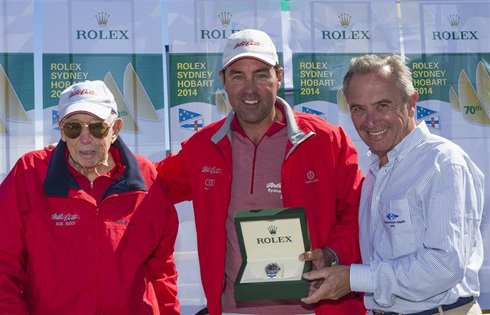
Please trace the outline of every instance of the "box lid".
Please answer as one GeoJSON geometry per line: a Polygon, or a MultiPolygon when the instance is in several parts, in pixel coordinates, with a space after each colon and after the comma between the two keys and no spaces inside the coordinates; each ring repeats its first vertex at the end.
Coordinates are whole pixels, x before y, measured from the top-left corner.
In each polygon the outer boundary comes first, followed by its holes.
{"type": "Polygon", "coordinates": [[[292,256],[296,257],[301,253],[310,249],[309,235],[305,215],[305,209],[301,207],[294,208],[283,208],[245,211],[239,211],[235,213],[235,223],[238,239],[243,260],[252,259],[263,259],[272,255],[276,258],[288,257],[292,256]]]}

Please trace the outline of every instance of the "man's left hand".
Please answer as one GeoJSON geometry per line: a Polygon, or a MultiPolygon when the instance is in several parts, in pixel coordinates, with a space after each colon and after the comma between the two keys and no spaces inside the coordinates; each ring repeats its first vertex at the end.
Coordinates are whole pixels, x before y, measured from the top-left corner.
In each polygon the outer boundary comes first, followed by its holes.
{"type": "Polygon", "coordinates": [[[310,288],[308,297],[301,299],[301,301],[307,304],[312,304],[324,299],[336,300],[351,292],[350,285],[350,266],[335,266],[331,267],[327,267],[319,270],[314,270],[302,275],[305,279],[313,281],[310,288]],[[320,281],[314,281],[314,280],[325,279],[320,285],[314,285],[320,281]]]}

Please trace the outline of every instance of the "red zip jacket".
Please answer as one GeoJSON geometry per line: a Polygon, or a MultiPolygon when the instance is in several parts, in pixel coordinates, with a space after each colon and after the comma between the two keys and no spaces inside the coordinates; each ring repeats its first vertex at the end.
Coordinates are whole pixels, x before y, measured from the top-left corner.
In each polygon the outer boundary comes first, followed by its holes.
{"type": "Polygon", "coordinates": [[[152,164],[142,157],[133,155],[119,138],[113,146],[119,150],[126,170],[108,189],[98,207],[93,198],[81,190],[68,168],[66,157],[66,144],[61,140],[55,150],[42,150],[29,153],[20,158],[0,187],[0,313],[22,314],[143,314],[180,313],[176,284],[177,276],[173,256],[178,220],[174,207],[159,180],[155,182],[156,172],[152,164]]]}
{"type": "MultiPolygon", "coordinates": [[[[341,264],[349,265],[360,261],[358,223],[358,207],[363,176],[358,166],[356,148],[340,127],[333,126],[317,116],[294,112],[284,100],[278,98],[275,105],[284,107],[287,122],[288,142],[281,173],[281,182],[283,203],[285,207],[305,207],[308,221],[312,248],[329,247],[337,253],[341,264]]],[[[168,187],[175,203],[192,199],[194,208],[201,276],[210,314],[218,314],[222,311],[221,298],[224,274],[226,242],[226,233],[225,224],[230,198],[230,188],[232,177],[232,156],[230,140],[230,127],[233,117],[233,112],[228,117],[204,128],[182,144],[182,150],[176,155],[171,155],[157,165],[158,172],[168,187]]],[[[317,314],[365,314],[362,299],[352,293],[337,301],[325,300],[317,304],[315,309],[317,314]]]]}

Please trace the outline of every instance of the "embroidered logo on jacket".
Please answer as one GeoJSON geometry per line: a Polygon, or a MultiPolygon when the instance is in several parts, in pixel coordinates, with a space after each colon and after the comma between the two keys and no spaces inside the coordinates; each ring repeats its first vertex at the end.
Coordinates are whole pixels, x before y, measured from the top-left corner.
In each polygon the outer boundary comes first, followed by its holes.
{"type": "Polygon", "coordinates": [[[272,182],[266,184],[266,188],[269,193],[281,193],[281,183],[278,183],[276,184],[272,182]]]}
{"type": "Polygon", "coordinates": [[[315,173],[312,171],[308,171],[306,175],[306,176],[308,180],[304,182],[307,184],[309,184],[314,183],[319,181],[319,179],[317,178],[315,178],[315,173]]]}
{"type": "Polygon", "coordinates": [[[57,214],[59,213],[55,213],[51,215],[51,220],[54,221],[56,226],[72,226],[76,225],[76,223],[80,218],[80,217],[77,213],[73,214],[69,213],[65,214],[63,213],[57,214]]]}
{"type": "Polygon", "coordinates": [[[218,167],[212,166],[205,166],[203,167],[202,168],[202,173],[216,174],[220,174],[222,173],[222,169],[218,167]]]}

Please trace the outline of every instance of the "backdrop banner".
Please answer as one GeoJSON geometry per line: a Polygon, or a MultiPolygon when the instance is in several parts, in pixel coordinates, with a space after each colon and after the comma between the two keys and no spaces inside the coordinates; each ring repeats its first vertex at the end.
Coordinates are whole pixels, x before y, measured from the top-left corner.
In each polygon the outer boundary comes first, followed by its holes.
{"type": "Polygon", "coordinates": [[[33,4],[31,0],[8,0],[2,2],[0,14],[0,32],[1,36],[0,45],[0,153],[0,183],[4,179],[19,158],[25,153],[35,149],[34,77],[33,30],[33,4]]]}
{"type": "Polygon", "coordinates": [[[121,136],[133,152],[145,155],[152,160],[162,159],[165,155],[165,142],[163,76],[163,58],[161,6],[160,1],[156,0],[109,1],[101,2],[63,0],[63,1],[43,1],[43,96],[45,143],[55,142],[60,138],[59,131],[56,123],[58,98],[63,90],[72,84],[86,80],[103,80],[115,96],[120,117],[125,120],[121,136]]]}
{"type": "MultiPolygon", "coordinates": [[[[170,1],[169,6],[169,39],[170,47],[169,70],[170,123],[171,137],[171,152],[178,152],[180,148],[180,143],[188,138],[204,126],[225,117],[231,108],[219,77],[221,66],[222,53],[227,39],[231,34],[240,30],[251,28],[261,30],[269,34],[277,48],[280,60],[282,63],[282,50],[281,5],[280,1],[274,0],[258,1],[238,1],[234,0],[214,1],[184,0],[186,1],[170,1]]],[[[278,95],[283,96],[283,91],[278,95]]]]}
{"type": "Polygon", "coordinates": [[[402,19],[402,30],[405,52],[412,70],[415,88],[419,93],[419,101],[417,105],[416,118],[426,123],[432,133],[442,136],[456,143],[466,151],[485,175],[485,198],[484,213],[481,229],[485,251],[484,262],[480,272],[481,295],[478,300],[483,309],[490,309],[490,223],[489,219],[490,177],[490,49],[489,22],[490,5],[489,1],[456,1],[446,2],[424,1],[403,1],[401,5],[402,19]]]}
{"type": "Polygon", "coordinates": [[[358,135],[353,126],[345,98],[342,91],[342,82],[351,58],[368,53],[400,53],[399,26],[396,1],[329,1],[307,0],[307,1],[291,1],[291,47],[293,55],[292,60],[295,110],[302,112],[315,114],[335,125],[340,125],[354,142],[359,152],[359,162],[365,172],[368,168],[367,148],[358,135]]]}
{"type": "MultiPolygon", "coordinates": [[[[186,140],[203,127],[223,118],[232,110],[220,80],[219,73],[221,69],[222,54],[228,37],[235,32],[251,28],[261,30],[269,34],[277,48],[280,61],[282,64],[282,49],[281,4],[280,0],[226,0],[218,1],[196,0],[171,0],[169,4],[168,12],[169,30],[169,45],[170,49],[168,70],[169,74],[168,85],[169,91],[171,152],[176,153],[180,150],[182,141],[186,140]]],[[[183,306],[181,311],[186,314],[195,313],[206,304],[201,285],[197,252],[196,235],[193,212],[191,203],[182,203],[177,206],[180,224],[176,250],[176,261],[180,271],[179,282],[179,297],[183,306]]],[[[281,90],[278,95],[283,96],[285,92],[281,90]]]]}

